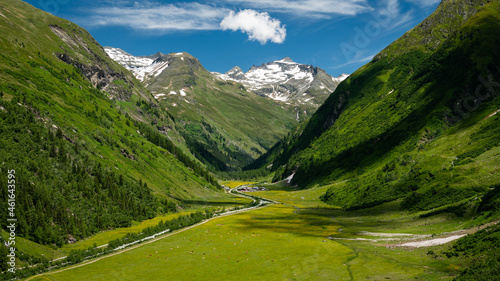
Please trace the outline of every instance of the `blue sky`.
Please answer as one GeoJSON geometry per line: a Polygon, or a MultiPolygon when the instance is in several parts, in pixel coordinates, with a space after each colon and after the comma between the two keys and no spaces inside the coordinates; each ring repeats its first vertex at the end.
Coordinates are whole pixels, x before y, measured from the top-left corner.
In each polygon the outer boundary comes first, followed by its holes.
{"type": "Polygon", "coordinates": [[[440,0],[383,0],[379,1],[363,0],[233,0],[206,1],[202,0],[171,1],[155,0],[144,1],[140,0],[27,0],[31,5],[74,22],[87,29],[101,45],[121,48],[133,55],[150,55],[156,53],[187,52],[198,58],[207,70],[224,73],[238,64],[245,72],[252,66],[287,57],[297,62],[319,66],[333,76],[337,76],[343,73],[351,73],[370,60],[376,54],[407,31],[419,23],[434,11],[440,0]]]}

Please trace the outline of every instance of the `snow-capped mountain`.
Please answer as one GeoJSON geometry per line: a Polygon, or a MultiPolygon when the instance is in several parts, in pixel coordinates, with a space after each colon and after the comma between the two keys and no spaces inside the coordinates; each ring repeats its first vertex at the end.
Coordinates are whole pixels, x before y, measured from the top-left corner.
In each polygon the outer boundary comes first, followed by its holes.
{"type": "Polygon", "coordinates": [[[137,57],[130,54],[121,49],[117,48],[109,47],[104,47],[105,51],[112,59],[120,64],[130,71],[135,75],[138,80],[143,81],[150,79],[151,77],[155,77],[162,73],[163,70],[168,67],[168,62],[162,61],[157,60],[163,56],[162,52],[151,56],[141,56],[137,57]]]}
{"type": "Polygon", "coordinates": [[[168,96],[179,95],[183,101],[189,103],[187,96],[198,79],[200,75],[204,75],[208,77],[213,78],[212,74],[203,68],[198,59],[185,52],[181,52],[165,54],[160,53],[150,56],[136,57],[118,48],[108,47],[104,47],[108,55],[114,60],[132,72],[138,80],[144,83],[157,100],[163,100],[168,96]]]}
{"type": "Polygon", "coordinates": [[[253,66],[248,72],[244,73],[239,67],[235,67],[224,74],[213,73],[222,80],[231,80],[241,83],[249,90],[263,96],[266,96],[275,100],[286,102],[297,102],[300,104],[315,104],[319,106],[326,98],[327,96],[335,90],[339,83],[346,79],[350,75],[344,74],[336,78],[331,76],[320,68],[311,65],[299,64],[287,57],[286,58],[263,64],[259,66],[253,66]]]}
{"type": "Polygon", "coordinates": [[[104,49],[111,58],[130,70],[136,68],[148,66],[152,64],[155,58],[149,57],[137,57],[130,54],[119,48],[108,47],[104,47],[104,49]]]}
{"type": "MultiPolygon", "coordinates": [[[[215,72],[211,73],[214,77],[225,81],[234,81],[243,85],[250,92],[292,105],[296,105],[310,111],[320,106],[342,81],[350,75],[343,74],[338,77],[332,77],[319,67],[297,63],[287,57],[282,59],[252,67],[245,73],[240,67],[236,66],[224,74],[215,72]]],[[[179,71],[184,72],[191,68],[203,68],[197,59],[186,53],[172,53],[167,55],[159,53],[151,56],[136,57],[118,48],[105,47],[105,50],[110,57],[129,70],[133,72],[137,79],[146,83],[146,86],[151,85],[150,90],[160,92],[164,90],[177,91],[182,89],[187,85],[179,85],[179,87],[172,87],[172,75],[177,76],[179,71]]],[[[158,94],[158,98],[165,95],[169,93],[158,94]]],[[[189,70],[186,74],[193,72],[189,70]]]]}

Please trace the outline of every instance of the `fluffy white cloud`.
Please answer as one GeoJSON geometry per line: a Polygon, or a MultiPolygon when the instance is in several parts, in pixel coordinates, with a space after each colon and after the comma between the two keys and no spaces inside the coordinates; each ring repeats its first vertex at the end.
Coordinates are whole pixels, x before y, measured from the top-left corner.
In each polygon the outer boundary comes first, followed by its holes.
{"type": "Polygon", "coordinates": [[[282,26],[280,20],[271,18],[269,14],[265,12],[261,13],[250,9],[246,9],[236,13],[232,10],[220,23],[220,27],[224,30],[231,30],[235,31],[239,30],[249,35],[249,40],[257,40],[262,44],[266,44],[269,41],[276,43],[283,43],[286,37],[286,29],[284,25],[282,26]]]}

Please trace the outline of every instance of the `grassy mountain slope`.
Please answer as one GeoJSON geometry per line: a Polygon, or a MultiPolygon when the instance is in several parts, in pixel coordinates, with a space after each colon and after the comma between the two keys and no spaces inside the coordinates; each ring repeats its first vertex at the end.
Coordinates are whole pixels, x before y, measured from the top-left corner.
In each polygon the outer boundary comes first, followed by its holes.
{"type": "Polygon", "coordinates": [[[500,146],[498,139],[499,117],[496,113],[500,107],[499,93],[500,69],[500,53],[497,47],[500,42],[500,6],[499,2],[445,0],[431,16],[392,44],[343,82],[305,126],[299,128],[267,155],[268,163],[273,160],[273,166],[277,171],[275,180],[282,179],[294,173],[293,183],[302,187],[339,182],[322,197],[326,202],[347,208],[360,208],[403,197],[402,206],[411,209],[429,209],[470,198],[483,193],[500,182],[498,170],[500,146]]]}
{"type": "Polygon", "coordinates": [[[296,114],[294,108],[289,108],[270,100],[246,91],[242,85],[235,82],[218,80],[206,70],[197,59],[186,53],[172,53],[161,57],[162,62],[168,62],[168,67],[158,75],[145,81],[148,89],[158,98],[160,103],[175,119],[178,128],[191,151],[199,160],[216,170],[225,171],[239,169],[258,157],[288,132],[296,123],[296,114]]]}
{"type": "MultiPolygon", "coordinates": [[[[173,126],[173,121],[159,106],[154,99],[131,74],[109,58],[98,43],[84,30],[74,24],[41,11],[21,1],[0,0],[0,45],[2,50],[0,57],[0,186],[7,186],[7,171],[15,169],[17,205],[15,214],[19,222],[18,235],[39,243],[61,245],[67,242],[70,237],[81,238],[103,229],[130,225],[132,220],[142,220],[167,211],[184,199],[219,197],[218,185],[212,176],[173,145],[168,137],[159,133],[154,126],[173,126]]],[[[2,192],[0,208],[7,211],[7,192],[2,192]]],[[[5,228],[7,213],[1,214],[2,228],[5,228]]]]}

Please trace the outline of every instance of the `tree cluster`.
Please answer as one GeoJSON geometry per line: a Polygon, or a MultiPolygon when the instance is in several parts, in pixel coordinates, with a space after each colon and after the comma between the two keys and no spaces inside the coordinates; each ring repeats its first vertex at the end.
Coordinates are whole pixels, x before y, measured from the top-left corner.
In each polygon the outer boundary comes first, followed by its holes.
{"type": "Polygon", "coordinates": [[[151,142],[156,145],[165,149],[175,156],[176,158],[186,166],[190,168],[198,175],[217,188],[222,189],[217,180],[216,177],[205,168],[194,160],[193,160],[188,156],[169,139],[164,135],[160,133],[154,128],[150,126],[139,121],[134,121],[135,125],[144,136],[151,142]]]}

